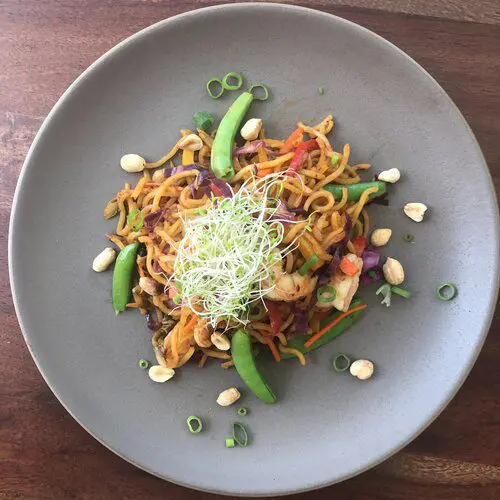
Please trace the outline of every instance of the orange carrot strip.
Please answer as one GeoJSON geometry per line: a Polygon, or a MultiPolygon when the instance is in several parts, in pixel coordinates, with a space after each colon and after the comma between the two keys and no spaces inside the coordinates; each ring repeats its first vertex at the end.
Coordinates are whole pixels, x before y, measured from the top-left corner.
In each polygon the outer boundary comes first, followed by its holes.
{"type": "Polygon", "coordinates": [[[303,140],[303,130],[300,128],[296,128],[292,133],[285,141],[283,145],[279,151],[280,154],[287,153],[300,144],[303,140]]]}
{"type": "Polygon", "coordinates": [[[276,362],[280,362],[281,361],[281,357],[279,352],[276,346],[272,340],[270,339],[265,339],[265,341],[269,348],[276,362]]]}
{"type": "Polygon", "coordinates": [[[304,347],[309,348],[316,341],[329,331],[333,327],[338,324],[341,320],[353,313],[361,310],[367,307],[367,304],[361,304],[361,305],[354,307],[343,313],[338,316],[304,343],[304,347]]]}
{"type": "Polygon", "coordinates": [[[357,266],[346,257],[348,256],[344,256],[341,261],[339,267],[342,272],[348,276],[353,276],[359,272],[359,270],[357,266]]]}
{"type": "Polygon", "coordinates": [[[193,329],[196,325],[199,319],[197,315],[193,315],[193,318],[185,325],[184,330],[185,333],[188,332],[193,329]]]}
{"type": "Polygon", "coordinates": [[[267,170],[261,170],[256,173],[257,177],[264,177],[273,173],[273,169],[269,169],[267,170]]]}

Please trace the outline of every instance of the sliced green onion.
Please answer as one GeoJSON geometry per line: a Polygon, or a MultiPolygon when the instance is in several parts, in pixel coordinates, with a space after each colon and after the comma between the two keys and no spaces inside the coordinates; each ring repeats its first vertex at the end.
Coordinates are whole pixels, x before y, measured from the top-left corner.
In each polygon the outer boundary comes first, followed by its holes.
{"type": "Polygon", "coordinates": [[[227,90],[237,90],[242,87],[243,82],[243,78],[241,74],[237,72],[229,72],[223,77],[222,84],[223,88],[227,90]],[[236,80],[236,83],[232,84],[231,85],[230,80],[236,80]]]}
{"type": "Polygon", "coordinates": [[[220,98],[224,92],[224,88],[221,80],[217,78],[211,78],[206,84],[206,89],[211,98],[216,99],[220,98]],[[216,91],[215,89],[218,89],[220,86],[220,91],[216,91]]]}
{"type": "Polygon", "coordinates": [[[244,425],[238,422],[234,422],[233,425],[233,438],[236,443],[240,446],[245,448],[248,444],[248,434],[246,429],[244,425]]]}
{"type": "Polygon", "coordinates": [[[387,283],[385,283],[377,289],[376,294],[377,295],[382,294],[384,298],[383,299],[381,303],[386,305],[388,308],[391,304],[391,297],[392,293],[391,290],[391,285],[387,283]]]}
{"type": "Polygon", "coordinates": [[[144,223],[144,216],[140,210],[136,208],[135,208],[128,214],[127,219],[127,224],[134,230],[132,231],[137,231],[141,229],[143,227],[144,223]]]}
{"type": "Polygon", "coordinates": [[[315,254],[313,254],[299,269],[298,271],[301,276],[305,276],[310,269],[320,260],[318,256],[315,254]]]}
{"type": "Polygon", "coordinates": [[[247,408],[245,407],[240,407],[237,411],[238,415],[242,416],[246,416],[248,412],[247,408]]]}
{"type": "Polygon", "coordinates": [[[259,83],[251,86],[248,90],[248,92],[253,94],[255,100],[257,100],[266,101],[269,97],[269,91],[267,87],[263,84],[259,83]],[[253,90],[256,89],[262,89],[263,96],[259,96],[260,92],[258,93],[254,93],[253,90]]]}
{"type": "Polygon", "coordinates": [[[333,154],[330,159],[332,166],[336,167],[340,159],[340,157],[337,153],[333,153],[333,154]]]}
{"type": "Polygon", "coordinates": [[[414,240],[414,236],[412,234],[406,233],[403,237],[404,241],[408,242],[412,242],[414,240]]]}
{"type": "Polygon", "coordinates": [[[458,293],[457,288],[453,283],[447,282],[439,285],[436,290],[437,298],[444,301],[449,301],[456,297],[457,293],[458,293]]]}
{"type": "Polygon", "coordinates": [[[407,290],[397,286],[391,286],[391,292],[395,294],[403,297],[408,299],[411,298],[412,294],[411,292],[407,290]]]}
{"type": "Polygon", "coordinates": [[[225,444],[226,448],[234,448],[235,446],[235,440],[232,438],[226,438],[225,440],[225,444]]]}
{"type": "Polygon", "coordinates": [[[194,114],[192,120],[194,124],[197,128],[205,131],[209,129],[213,125],[214,121],[213,117],[209,112],[201,111],[194,114]]]}
{"type": "Polygon", "coordinates": [[[318,302],[326,303],[334,301],[336,297],[336,289],[329,285],[324,285],[326,286],[321,286],[317,291],[317,298],[318,302]]]}
{"type": "Polygon", "coordinates": [[[324,90],[323,87],[319,86],[321,87],[318,87],[318,92],[321,96],[322,95],[324,94],[324,90]]]}
{"type": "Polygon", "coordinates": [[[144,359],[140,359],[138,363],[138,365],[141,369],[145,370],[149,367],[149,363],[148,361],[144,359]]]}
{"type": "Polygon", "coordinates": [[[341,354],[336,355],[333,360],[333,369],[337,372],[343,372],[347,370],[350,366],[351,365],[351,361],[349,357],[345,354],[343,353],[339,353],[341,354]]]}
{"type": "Polygon", "coordinates": [[[189,416],[186,421],[189,431],[193,434],[197,434],[201,432],[203,427],[202,422],[200,418],[196,416],[189,416]]]}

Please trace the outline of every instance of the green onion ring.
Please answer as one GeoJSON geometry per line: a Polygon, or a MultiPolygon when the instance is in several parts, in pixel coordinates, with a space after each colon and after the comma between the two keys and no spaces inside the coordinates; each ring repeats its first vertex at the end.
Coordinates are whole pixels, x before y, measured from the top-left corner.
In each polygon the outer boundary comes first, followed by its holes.
{"type": "Polygon", "coordinates": [[[222,81],[222,85],[224,89],[229,90],[236,90],[240,89],[243,83],[243,78],[241,74],[237,72],[229,72],[223,77],[222,81]],[[230,78],[236,79],[236,83],[234,84],[230,84],[229,81],[230,78]]]}
{"type": "Polygon", "coordinates": [[[144,359],[140,359],[138,363],[138,365],[141,369],[146,370],[149,366],[149,365],[148,361],[144,359]]]}
{"type": "Polygon", "coordinates": [[[226,438],[225,440],[225,444],[226,448],[234,448],[235,446],[235,440],[232,438],[226,438]]]}
{"type": "Polygon", "coordinates": [[[269,91],[267,87],[263,84],[259,83],[251,86],[248,90],[248,92],[253,94],[255,100],[257,100],[266,101],[269,97],[269,91]],[[263,97],[259,97],[258,94],[254,93],[253,90],[255,89],[262,89],[263,93],[263,97]]]}
{"type": "Polygon", "coordinates": [[[457,293],[458,293],[457,288],[454,284],[449,282],[446,282],[439,285],[436,290],[437,298],[444,301],[449,301],[456,297],[457,293]]]}
{"type": "Polygon", "coordinates": [[[299,268],[298,272],[301,276],[305,276],[310,269],[320,260],[318,256],[314,254],[299,268]]]}
{"type": "Polygon", "coordinates": [[[326,303],[334,301],[336,297],[336,289],[329,285],[324,285],[317,289],[317,298],[318,302],[326,303]]]}
{"type": "Polygon", "coordinates": [[[248,434],[246,429],[244,425],[238,422],[234,422],[233,425],[233,438],[236,443],[240,446],[245,448],[248,444],[248,434]]]}
{"type": "Polygon", "coordinates": [[[391,292],[395,294],[408,299],[411,298],[412,294],[411,292],[407,290],[397,286],[391,286],[391,292]]]}
{"type": "Polygon", "coordinates": [[[141,229],[143,227],[144,223],[144,216],[140,210],[136,208],[135,208],[128,214],[127,219],[127,224],[134,230],[132,231],[137,231],[141,229]]]}
{"type": "Polygon", "coordinates": [[[240,407],[237,411],[238,415],[242,416],[246,416],[248,412],[247,408],[245,407],[240,407]]]}
{"type": "Polygon", "coordinates": [[[220,98],[223,95],[224,91],[224,87],[221,80],[217,78],[211,78],[206,84],[206,89],[211,98],[216,99],[220,98]],[[215,85],[213,84],[221,86],[220,87],[220,92],[216,93],[211,88],[215,85]]]}
{"type": "Polygon", "coordinates": [[[403,237],[404,241],[408,242],[412,242],[414,240],[414,236],[411,234],[407,233],[406,235],[405,233],[403,237]]]}
{"type": "Polygon", "coordinates": [[[186,421],[189,431],[193,434],[197,434],[201,432],[203,427],[202,422],[200,418],[192,415],[188,417],[186,421]]]}
{"type": "Polygon", "coordinates": [[[343,372],[347,370],[350,366],[351,365],[351,361],[349,357],[345,354],[343,353],[339,353],[341,354],[336,355],[333,360],[333,369],[337,372],[343,372]]]}

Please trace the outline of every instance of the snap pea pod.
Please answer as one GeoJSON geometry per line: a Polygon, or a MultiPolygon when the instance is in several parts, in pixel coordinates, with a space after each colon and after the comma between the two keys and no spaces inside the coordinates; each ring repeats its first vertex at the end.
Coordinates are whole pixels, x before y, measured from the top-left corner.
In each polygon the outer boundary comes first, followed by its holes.
{"type": "Polygon", "coordinates": [[[212,147],[211,154],[211,168],[216,177],[222,179],[234,176],[233,159],[233,145],[236,133],[240,127],[241,123],[253,100],[254,96],[249,92],[243,92],[232,104],[220,122],[212,147]]]}
{"type": "Polygon", "coordinates": [[[378,191],[369,195],[369,199],[385,195],[387,191],[386,183],[379,181],[375,181],[371,182],[362,182],[355,184],[346,185],[330,184],[326,185],[323,189],[333,194],[336,199],[342,199],[342,189],[347,187],[348,193],[348,201],[358,201],[365,190],[370,188],[377,187],[378,191]]]}
{"type": "MultiPolygon", "coordinates": [[[[288,340],[287,347],[294,348],[305,354],[329,342],[340,335],[354,324],[363,312],[363,310],[353,313],[342,320],[314,343],[312,347],[308,348],[304,346],[304,343],[311,338],[310,335],[300,335],[288,340]]],[[[337,311],[321,322],[320,326],[323,327],[334,319],[341,313],[337,311]]],[[[356,299],[352,301],[350,308],[355,307],[363,303],[362,299],[356,299]]],[[[282,352],[281,355],[283,359],[295,358],[294,354],[282,352]]]]}
{"type": "Polygon", "coordinates": [[[253,393],[260,399],[266,403],[275,403],[277,399],[274,393],[258,369],[255,362],[250,335],[245,330],[238,330],[233,336],[231,340],[231,352],[233,361],[236,369],[242,380],[253,393]]]}
{"type": "Polygon", "coordinates": [[[131,295],[131,289],[132,275],[139,246],[137,242],[125,246],[120,252],[116,260],[113,273],[112,294],[112,298],[113,306],[117,314],[125,309],[131,295]]]}

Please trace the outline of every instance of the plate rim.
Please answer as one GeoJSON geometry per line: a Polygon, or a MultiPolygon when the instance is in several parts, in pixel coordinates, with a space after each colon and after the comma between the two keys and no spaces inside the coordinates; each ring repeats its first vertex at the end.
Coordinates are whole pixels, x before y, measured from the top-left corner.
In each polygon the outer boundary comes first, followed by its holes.
{"type": "Polygon", "coordinates": [[[10,212],[8,238],[8,257],[9,279],[16,316],[25,342],[39,372],[47,385],[63,407],[80,426],[101,444],[125,461],[154,476],[185,488],[227,496],[254,497],[274,497],[302,493],[334,485],[359,475],[377,466],[403,449],[431,425],[444,410],[460,390],[475,364],[484,344],[492,322],[499,293],[500,279],[500,218],[498,202],[491,174],[479,144],[471,128],[459,108],[437,80],[424,68],[405,52],[393,43],[362,25],[339,16],[309,7],[271,2],[239,2],[198,8],[163,19],[134,33],[116,44],[90,64],[69,86],[58,99],[47,115],[35,136],[24,161],[17,181],[10,212]],[[360,32],[396,52],[428,78],[447,100],[472,140],[472,144],[486,174],[491,194],[491,200],[496,207],[494,211],[496,250],[493,269],[493,276],[496,287],[487,305],[488,313],[474,346],[470,353],[469,363],[462,368],[460,377],[440,407],[436,408],[431,417],[419,425],[408,439],[379,456],[378,460],[352,471],[340,478],[326,481],[298,489],[282,489],[278,491],[262,493],[250,492],[234,492],[226,490],[203,488],[156,472],[136,462],[130,457],[116,450],[95,432],[83,424],[80,420],[65,403],[45,374],[31,345],[30,336],[25,327],[21,314],[21,307],[16,290],[14,271],[13,244],[17,209],[27,173],[30,169],[31,160],[47,128],[57,113],[64,105],[69,96],[81,86],[93,71],[105,64],[109,59],[129,45],[152,33],[165,27],[190,17],[197,17],[208,11],[240,10],[241,9],[269,10],[280,9],[287,11],[293,11],[328,19],[347,26],[352,30],[360,32]]]}

